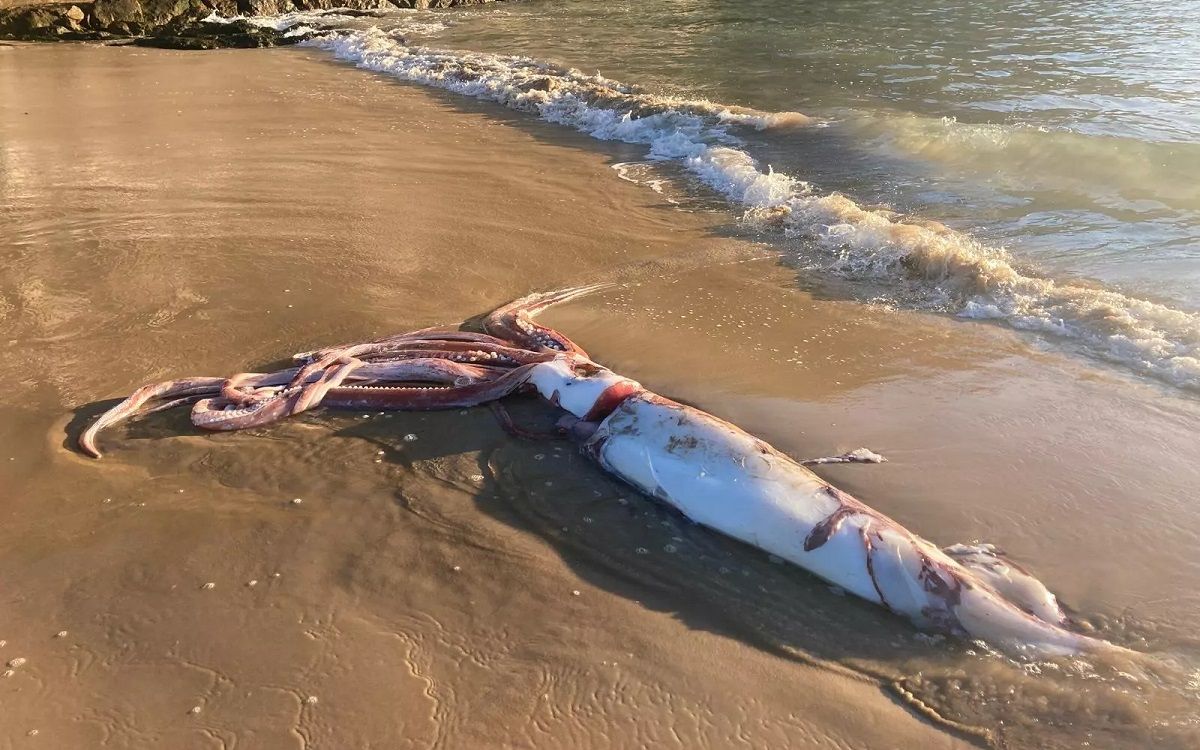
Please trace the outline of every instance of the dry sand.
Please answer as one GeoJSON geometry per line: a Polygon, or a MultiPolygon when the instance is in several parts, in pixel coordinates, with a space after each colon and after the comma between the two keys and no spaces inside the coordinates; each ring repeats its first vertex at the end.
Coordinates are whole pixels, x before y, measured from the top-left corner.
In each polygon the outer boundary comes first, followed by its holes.
{"type": "MultiPolygon", "coordinates": [[[[685,523],[609,479],[565,444],[514,443],[482,409],[433,414],[319,414],[253,434],[197,435],[182,413],[158,415],[102,436],[106,458],[95,463],[70,450],[71,436],[117,397],[150,380],[264,367],[313,346],[466,319],[527,291],[606,279],[630,283],[545,316],[615,369],[729,419],[799,456],[870,446],[892,460],[881,467],[833,467],[823,474],[940,544],[981,538],[1000,544],[1044,578],[1101,633],[1136,647],[1186,655],[1195,650],[1200,409],[1192,399],[1085,364],[990,327],[815,297],[720,212],[683,212],[613,175],[611,163],[640,155],[636,149],[602,146],[527,118],[351,70],[301,50],[188,53],[57,45],[0,49],[0,542],[0,661],[26,659],[0,682],[0,748],[956,747],[981,741],[1043,747],[1190,746],[1179,683],[1153,693],[1023,670],[922,635],[879,609],[838,596],[806,575],[685,523]]],[[[525,400],[517,417],[534,425],[553,421],[549,409],[525,400]]]]}

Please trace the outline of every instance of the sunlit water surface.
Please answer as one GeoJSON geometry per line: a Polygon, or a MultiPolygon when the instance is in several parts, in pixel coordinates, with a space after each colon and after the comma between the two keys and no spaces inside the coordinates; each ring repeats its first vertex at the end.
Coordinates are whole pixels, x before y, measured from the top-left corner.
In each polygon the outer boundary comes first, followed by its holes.
{"type": "Polygon", "coordinates": [[[779,0],[634,2],[627,0],[507,3],[440,33],[429,44],[545,58],[667,93],[776,111],[796,110],[827,120],[831,126],[816,138],[765,138],[755,148],[776,169],[854,197],[943,221],[1005,248],[1046,273],[1096,279],[1141,296],[1170,300],[1195,311],[1200,303],[1200,2],[1156,3],[1029,0],[1014,3],[929,0],[844,2],[779,0]]]}

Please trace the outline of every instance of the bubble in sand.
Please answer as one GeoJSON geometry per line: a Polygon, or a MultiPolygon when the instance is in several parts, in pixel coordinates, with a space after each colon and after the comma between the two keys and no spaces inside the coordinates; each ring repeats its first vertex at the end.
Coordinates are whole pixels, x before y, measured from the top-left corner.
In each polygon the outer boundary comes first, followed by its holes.
{"type": "Polygon", "coordinates": [[[31,737],[36,736],[40,733],[38,729],[30,729],[27,733],[27,735],[31,737]]]}
{"type": "Polygon", "coordinates": [[[7,662],[7,666],[14,669],[18,668],[26,663],[26,659],[22,657],[15,657],[7,662]]]}
{"type": "Polygon", "coordinates": [[[404,435],[403,440],[406,442],[414,442],[418,439],[418,435],[411,433],[407,433],[409,434],[404,435]]]}
{"type": "Polygon", "coordinates": [[[571,592],[573,596],[580,596],[582,591],[578,590],[572,590],[572,592],[571,592]]]}
{"type": "Polygon", "coordinates": [[[202,707],[197,705],[192,707],[189,711],[190,714],[195,715],[201,713],[202,707]]]}
{"type": "Polygon", "coordinates": [[[252,587],[256,586],[258,584],[258,580],[257,579],[253,579],[247,582],[247,586],[252,587]]]}
{"type": "Polygon", "coordinates": [[[634,551],[639,555],[645,555],[649,554],[649,550],[644,547],[639,547],[634,551]]]}
{"type": "Polygon", "coordinates": [[[206,582],[202,587],[203,590],[211,590],[215,588],[215,582],[206,582]]]}
{"type": "Polygon", "coordinates": [[[309,696],[305,699],[305,703],[309,705],[313,705],[318,703],[318,696],[309,696]]]}
{"type": "Polygon", "coordinates": [[[64,638],[68,635],[68,630],[61,630],[56,633],[54,637],[59,639],[64,638]]]}
{"type": "Polygon", "coordinates": [[[11,669],[6,669],[0,676],[0,677],[5,678],[9,678],[15,674],[15,670],[11,669]]]}
{"type": "Polygon", "coordinates": [[[302,498],[296,497],[298,498],[293,498],[291,501],[292,504],[297,505],[302,504],[303,501],[302,498]]]}

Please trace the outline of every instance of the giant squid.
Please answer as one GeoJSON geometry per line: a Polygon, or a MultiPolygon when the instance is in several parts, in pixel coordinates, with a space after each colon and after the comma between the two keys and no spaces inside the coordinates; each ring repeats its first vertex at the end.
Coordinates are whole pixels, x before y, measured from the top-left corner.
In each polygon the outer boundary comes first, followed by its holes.
{"type": "MultiPolygon", "coordinates": [[[[86,455],[100,458],[97,436],[105,428],[132,416],[190,404],[192,424],[206,430],[238,430],[266,425],[317,407],[369,410],[440,410],[490,404],[517,392],[534,392],[564,412],[557,428],[605,470],[699,524],[782,558],[838,587],[912,621],[917,627],[984,642],[1008,654],[1042,656],[1125,650],[1106,641],[1074,632],[1055,596],[1037,579],[987,545],[938,547],[816,475],[805,464],[871,458],[870,452],[801,462],[756,437],[700,409],[671,400],[595,362],[585,350],[562,333],[538,323],[534,316],[547,308],[599,289],[595,285],[529,295],[496,309],[482,320],[482,331],[424,329],[361,343],[349,343],[295,355],[295,366],[270,373],[242,373],[227,377],[190,377],[144,386],[103,414],[82,432],[77,444],[86,455]]],[[[502,421],[517,430],[500,406],[502,421]]]]}

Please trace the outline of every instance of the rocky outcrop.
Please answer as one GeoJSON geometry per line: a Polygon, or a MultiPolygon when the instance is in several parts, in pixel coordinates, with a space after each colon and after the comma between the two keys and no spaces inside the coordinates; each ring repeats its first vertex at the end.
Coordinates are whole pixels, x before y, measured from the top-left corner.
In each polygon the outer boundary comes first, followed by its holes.
{"type": "MultiPolygon", "coordinates": [[[[199,21],[215,11],[224,17],[274,15],[295,11],[307,11],[346,8],[358,10],[385,10],[391,8],[441,8],[490,2],[494,0],[96,0],[92,2],[35,4],[4,8],[0,4],[0,39],[39,41],[107,39],[117,37],[129,37],[143,39],[170,37],[182,38],[179,33],[191,27],[195,37],[220,36],[220,30],[201,25],[199,21]]],[[[263,46],[254,42],[280,43],[281,39],[270,39],[270,34],[252,34],[240,28],[228,29],[228,34],[245,43],[233,46],[263,46]]]]}
{"type": "Polygon", "coordinates": [[[212,9],[200,0],[95,0],[91,10],[92,28],[122,35],[135,36],[154,32],[170,24],[200,19],[210,14],[212,9]]]}
{"type": "Polygon", "coordinates": [[[194,22],[188,21],[169,25],[158,30],[153,34],[136,38],[133,43],[139,46],[189,50],[202,50],[226,48],[261,48],[294,44],[305,39],[308,35],[291,35],[272,29],[254,25],[245,20],[237,20],[229,23],[217,22],[207,22],[202,20],[194,22]]]}
{"type": "Polygon", "coordinates": [[[92,33],[87,10],[91,4],[80,3],[76,4],[65,3],[59,4],[21,6],[0,11],[0,39],[13,39],[37,41],[49,41],[63,39],[82,39],[101,38],[92,33]]]}

